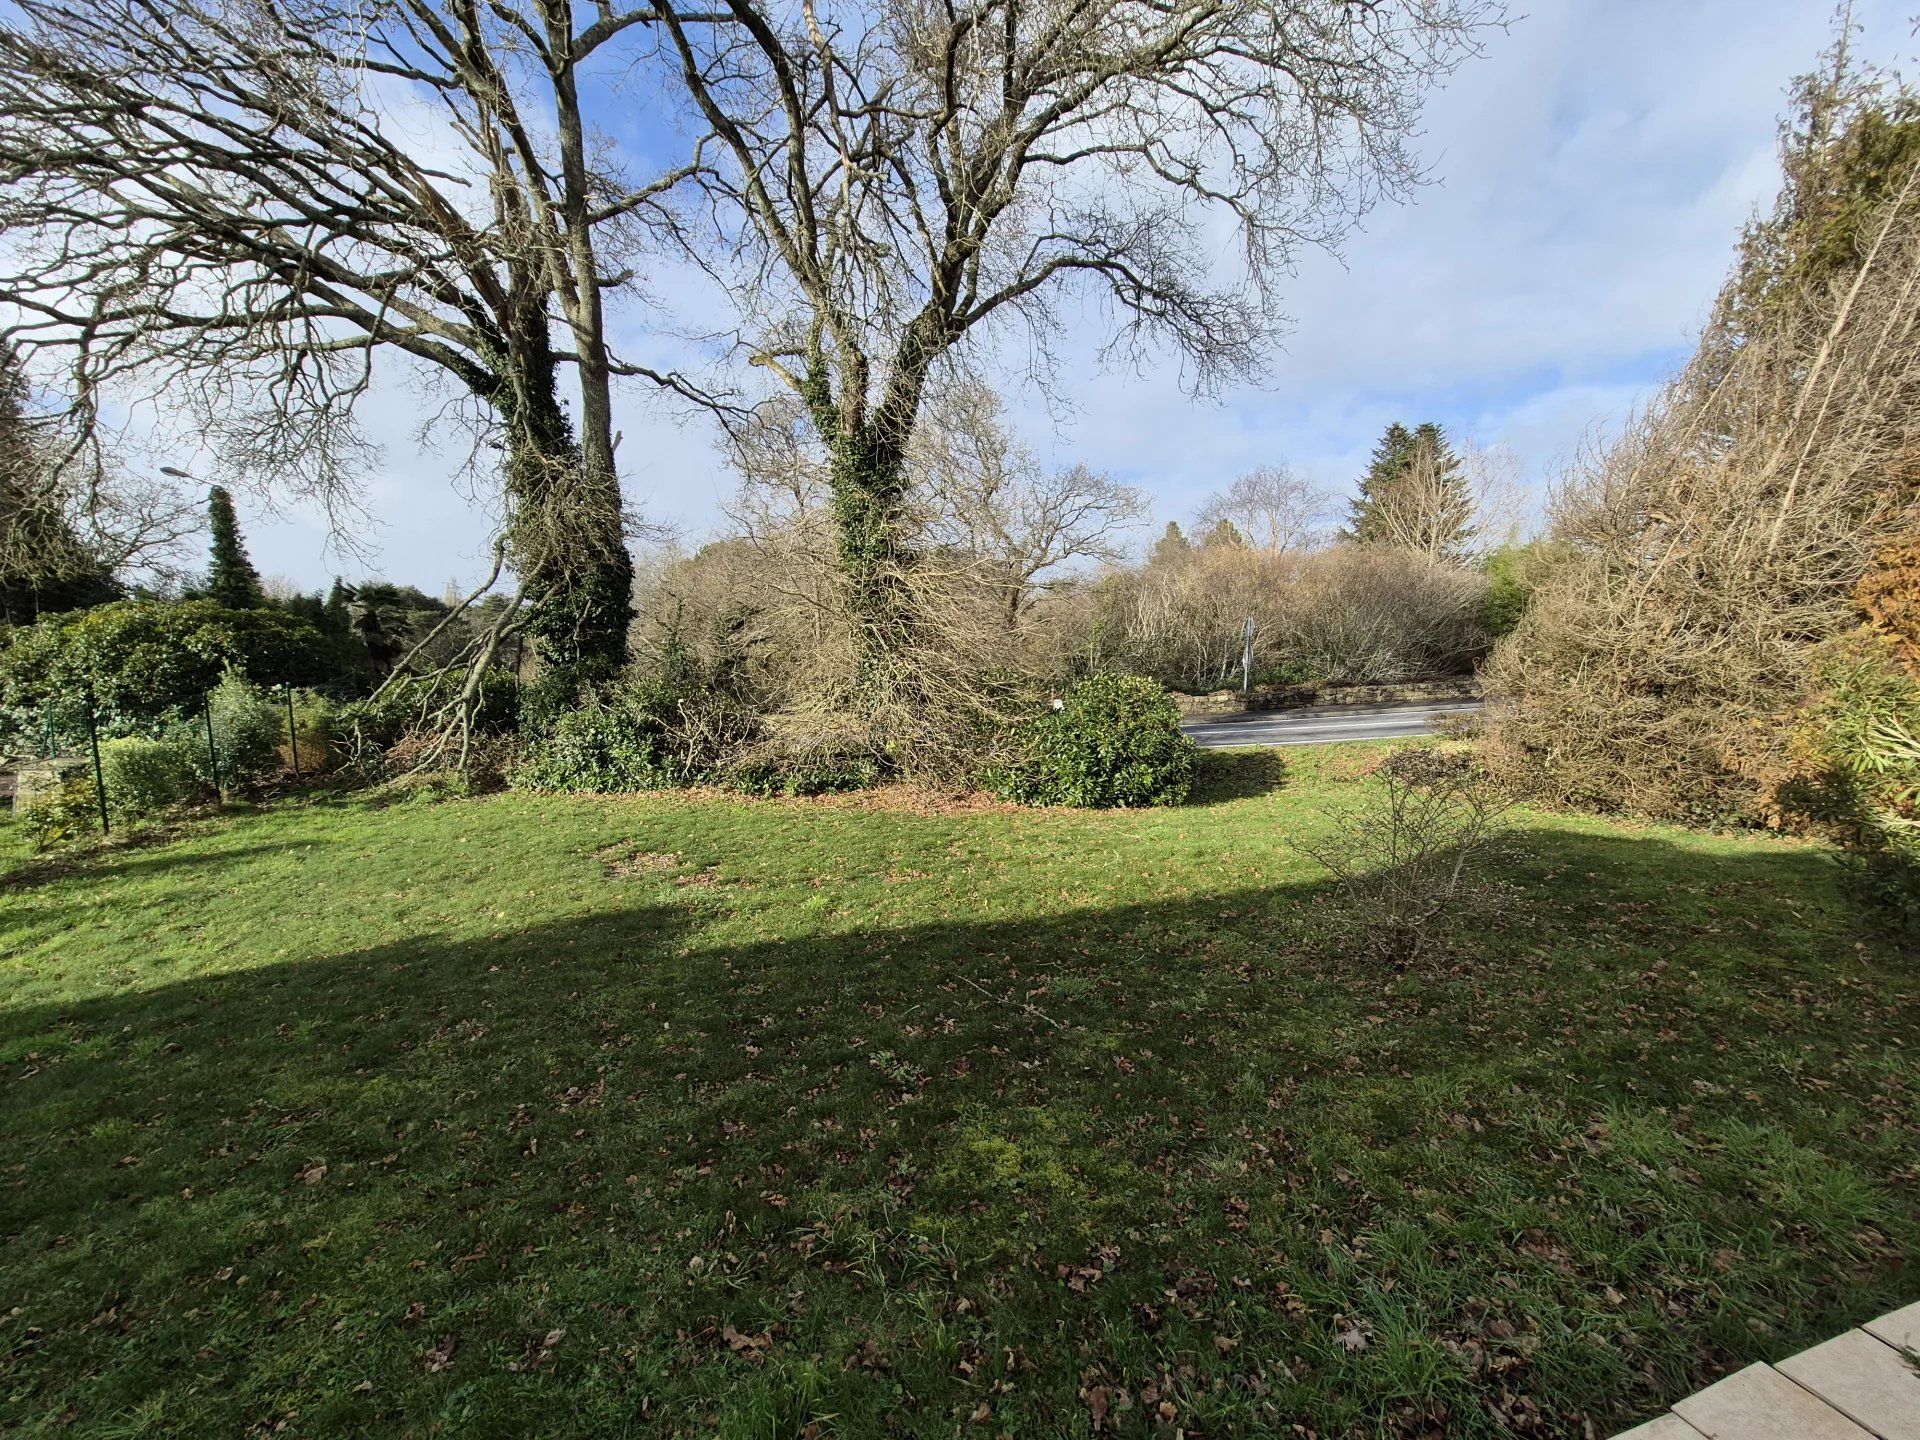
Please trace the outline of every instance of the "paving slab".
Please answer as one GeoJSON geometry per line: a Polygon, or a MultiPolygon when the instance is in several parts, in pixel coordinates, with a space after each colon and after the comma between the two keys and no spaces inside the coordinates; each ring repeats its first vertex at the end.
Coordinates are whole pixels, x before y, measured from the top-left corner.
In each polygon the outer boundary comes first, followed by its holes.
{"type": "Polygon", "coordinates": [[[1776,1365],[1777,1370],[1883,1440],[1920,1440],[1920,1376],[1900,1351],[1863,1330],[1853,1330],[1776,1365]]]}
{"type": "Polygon", "coordinates": [[[1710,1440],[1875,1440],[1872,1435],[1799,1385],[1764,1364],[1754,1364],[1675,1404],[1674,1412],[1710,1440]]]}
{"type": "Polygon", "coordinates": [[[1621,1434],[1614,1440],[1705,1440],[1699,1431],[1677,1416],[1669,1413],[1621,1434]]]}
{"type": "Polygon", "coordinates": [[[1862,1328],[1872,1335],[1897,1349],[1920,1352],[1920,1301],[1865,1324],[1862,1328]]]}

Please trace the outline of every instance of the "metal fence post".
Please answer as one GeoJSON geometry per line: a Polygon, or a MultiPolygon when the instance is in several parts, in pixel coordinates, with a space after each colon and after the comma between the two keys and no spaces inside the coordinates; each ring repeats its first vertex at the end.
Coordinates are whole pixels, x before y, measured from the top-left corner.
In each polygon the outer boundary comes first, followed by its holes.
{"type": "Polygon", "coordinates": [[[297,746],[297,736],[292,692],[290,683],[284,686],[285,698],[289,731],[289,743],[292,773],[296,781],[300,780],[301,774],[297,746]]]}
{"type": "Polygon", "coordinates": [[[97,799],[103,835],[110,833],[108,805],[98,739],[93,695],[90,688],[85,692],[88,732],[97,799]]]}
{"type": "Polygon", "coordinates": [[[203,698],[203,705],[210,772],[217,799],[220,795],[221,789],[220,771],[209,695],[203,698]]]}

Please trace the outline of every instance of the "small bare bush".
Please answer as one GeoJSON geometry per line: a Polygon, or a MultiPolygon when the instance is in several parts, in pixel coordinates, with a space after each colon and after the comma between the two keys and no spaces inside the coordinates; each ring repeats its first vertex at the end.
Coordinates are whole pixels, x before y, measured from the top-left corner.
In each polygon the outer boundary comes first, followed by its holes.
{"type": "Polygon", "coordinates": [[[1486,873],[1508,831],[1504,820],[1510,804],[1471,754],[1446,750],[1416,749],[1394,753],[1375,773],[1375,792],[1362,807],[1334,814],[1332,833],[1320,840],[1295,842],[1297,848],[1332,873],[1343,890],[1367,955],[1404,968],[1431,953],[1449,927],[1472,915],[1485,916],[1495,907],[1503,890],[1486,873]]]}

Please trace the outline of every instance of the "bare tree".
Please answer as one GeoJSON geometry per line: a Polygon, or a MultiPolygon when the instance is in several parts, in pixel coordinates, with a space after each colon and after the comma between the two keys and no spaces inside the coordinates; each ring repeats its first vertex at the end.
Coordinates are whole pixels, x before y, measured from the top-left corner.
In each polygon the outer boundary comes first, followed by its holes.
{"type": "Polygon", "coordinates": [[[654,17],[652,7],[550,0],[20,0],[0,23],[0,223],[9,235],[0,289],[22,355],[62,360],[71,372],[83,439],[109,393],[185,406],[220,446],[233,472],[282,479],[335,503],[350,489],[355,407],[371,386],[377,355],[402,353],[453,384],[457,411],[503,452],[508,554],[532,605],[498,612],[528,622],[550,663],[603,670],[624,656],[630,575],[614,456],[611,387],[624,374],[685,391],[686,383],[616,356],[609,341],[604,294],[622,284],[667,194],[698,162],[641,177],[626,175],[591,131],[581,102],[582,73],[654,17]],[[562,391],[568,375],[579,400],[577,428],[562,391]]]}
{"type": "Polygon", "coordinates": [[[1262,467],[1237,477],[1225,491],[1216,492],[1205,501],[1196,517],[1196,530],[1202,534],[1226,521],[1252,545],[1274,555],[1313,547],[1325,536],[1325,522],[1334,501],[1333,495],[1281,465],[1262,467]]]}
{"type": "Polygon", "coordinates": [[[1036,598],[1070,581],[1077,566],[1119,558],[1122,537],[1147,516],[1147,501],[1140,492],[1082,464],[1047,471],[1006,429],[998,396],[978,380],[967,380],[936,393],[923,413],[909,456],[912,490],[925,514],[924,529],[931,542],[975,567],[982,583],[996,594],[1008,630],[1017,629],[1036,598]]]}
{"type": "Polygon", "coordinates": [[[59,412],[39,403],[12,350],[0,349],[0,617],[10,622],[28,622],[42,612],[101,602],[117,594],[114,576],[134,567],[150,574],[166,574],[181,539],[200,525],[199,511],[178,496],[129,472],[110,448],[76,454],[70,429],[59,412]]]}
{"type": "Polygon", "coordinates": [[[1199,387],[1255,370],[1278,321],[1274,285],[1301,243],[1333,243],[1356,215],[1419,179],[1408,142],[1425,88],[1471,51],[1477,28],[1500,18],[1495,0],[1352,4],[1339,0],[1206,0],[1170,7],[1153,0],[890,0],[850,10],[726,0],[727,25],[700,26],[669,10],[661,17],[683,84],[717,141],[718,160],[702,180],[713,208],[713,242],[699,251],[734,295],[746,352],[798,395],[827,453],[839,557],[864,691],[914,683],[889,658],[913,645],[908,453],[931,375],[963,341],[1016,317],[1044,347],[1063,291],[1076,288],[1109,306],[1121,345],[1170,341],[1199,387]],[[1213,273],[1222,220],[1239,236],[1232,273],[1213,273]]]}
{"type": "Polygon", "coordinates": [[[1521,543],[1533,526],[1533,503],[1522,477],[1520,461],[1513,451],[1502,445],[1486,445],[1469,436],[1459,445],[1464,475],[1473,505],[1471,542],[1480,553],[1521,543]]]}

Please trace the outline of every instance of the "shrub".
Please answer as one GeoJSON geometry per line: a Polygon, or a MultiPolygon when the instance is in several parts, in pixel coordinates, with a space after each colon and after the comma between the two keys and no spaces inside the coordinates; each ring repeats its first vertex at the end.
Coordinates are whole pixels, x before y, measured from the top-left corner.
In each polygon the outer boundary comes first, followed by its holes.
{"type": "Polygon", "coordinates": [[[111,812],[134,818],[185,803],[195,797],[202,787],[189,744],[179,741],[125,737],[106,741],[101,748],[101,763],[111,812]]]}
{"type": "Polygon", "coordinates": [[[1889,644],[1884,650],[1849,647],[1838,652],[1822,669],[1822,691],[1804,714],[1795,742],[1806,772],[1782,788],[1779,798],[1788,814],[1809,821],[1844,846],[1855,890],[1910,934],[1920,934],[1920,684],[1893,660],[1898,650],[1889,644]]]}
{"type": "Polygon", "coordinates": [[[546,670],[531,682],[517,687],[515,698],[515,719],[521,739],[535,743],[544,741],[553,731],[563,717],[578,710],[583,703],[578,678],[570,671],[546,670]]]}
{"type": "Polygon", "coordinates": [[[558,716],[546,737],[523,758],[513,778],[518,788],[542,791],[620,792],[662,788],[685,782],[686,772],[670,752],[664,729],[655,715],[633,704],[617,700],[593,703],[558,716]]]}
{"type": "Polygon", "coordinates": [[[1103,673],[1071,685],[1058,707],[1029,720],[1019,738],[1020,757],[989,778],[997,792],[1020,803],[1102,808],[1176,804],[1186,797],[1195,770],[1196,746],[1180,729],[1180,712],[1161,684],[1140,676],[1103,673]]]}
{"type": "Polygon", "coordinates": [[[199,709],[203,698],[229,668],[258,684],[325,684],[340,670],[339,644],[307,621],[275,610],[229,610],[210,602],[137,600],[47,617],[11,632],[0,655],[0,707],[16,727],[31,729],[43,702],[69,700],[91,689],[104,730],[125,733],[164,721],[177,712],[199,709]]]}
{"type": "Polygon", "coordinates": [[[1848,100],[1827,111],[1827,90],[1804,91],[1775,213],[1752,224],[1691,362],[1604,448],[1583,458],[1555,491],[1552,534],[1576,561],[1556,567],[1484,672],[1493,720],[1488,756],[1512,784],[1549,800],[1679,818],[1765,819],[1792,763],[1793,703],[1815,686],[1824,648],[1866,619],[1896,641],[1915,616],[1910,549],[1920,488],[1920,216],[1901,184],[1884,188],[1849,158],[1879,152],[1887,135],[1920,136],[1912,94],[1847,77],[1848,100]]]}
{"type": "Polygon", "coordinates": [[[1087,645],[1099,644],[1124,657],[1123,665],[1183,690],[1204,691],[1239,685],[1245,621],[1254,619],[1254,674],[1286,683],[1389,682],[1420,676],[1466,672],[1490,643],[1482,620],[1489,580],[1481,574],[1392,547],[1342,544],[1321,551],[1277,555],[1235,546],[1194,551],[1178,564],[1151,564],[1138,571],[1117,571],[1098,583],[1087,645]]]}
{"type": "Polygon", "coordinates": [[[816,752],[755,753],[726,767],[722,777],[728,787],[750,795],[794,797],[844,793],[870,788],[879,782],[879,765],[869,756],[816,752]]]}
{"type": "Polygon", "coordinates": [[[37,851],[57,847],[99,830],[99,815],[94,784],[90,778],[75,777],[65,781],[55,790],[38,798],[20,812],[19,819],[27,834],[31,847],[37,851]]]}
{"type": "MultiPolygon", "coordinates": [[[[211,715],[215,756],[218,762],[218,787],[223,793],[248,789],[279,770],[286,737],[285,710],[270,696],[231,669],[225,673],[207,698],[206,707],[211,715]]],[[[167,735],[189,755],[196,775],[209,784],[215,783],[207,751],[204,717],[185,716],[171,726],[167,735]]]]}
{"type": "Polygon", "coordinates": [[[1550,543],[1536,540],[1522,544],[1505,545],[1486,554],[1481,567],[1489,582],[1482,604],[1481,621],[1490,642],[1503,638],[1517,627],[1541,582],[1562,557],[1550,543]]]}
{"type": "MultiPolygon", "coordinates": [[[[327,698],[314,692],[295,690],[294,695],[294,733],[297,739],[297,755],[298,769],[302,776],[316,775],[331,769],[339,757],[335,741],[337,721],[335,709],[327,698]]],[[[283,764],[291,770],[296,757],[287,737],[284,706],[283,702],[279,754],[283,764]]]]}
{"type": "Polygon", "coordinates": [[[1893,645],[1896,658],[1910,670],[1920,673],[1920,538],[1909,538],[1880,550],[1855,587],[1853,601],[1871,631],[1893,645]]]}
{"type": "Polygon", "coordinates": [[[1401,967],[1415,963],[1448,925],[1488,909],[1499,893],[1482,872],[1501,830],[1506,804],[1474,757],[1460,752],[1422,748],[1395,752],[1376,770],[1377,799],[1332,817],[1333,832],[1322,840],[1295,842],[1296,848],[1331,871],[1343,890],[1368,953],[1401,967]]]}

